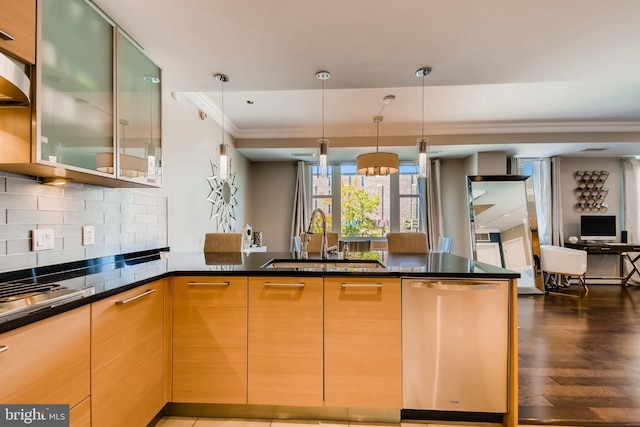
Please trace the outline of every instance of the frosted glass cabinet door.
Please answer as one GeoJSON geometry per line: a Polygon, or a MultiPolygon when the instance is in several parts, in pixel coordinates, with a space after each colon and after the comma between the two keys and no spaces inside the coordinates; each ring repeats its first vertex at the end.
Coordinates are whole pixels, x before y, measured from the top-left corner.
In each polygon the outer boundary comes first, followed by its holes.
{"type": "Polygon", "coordinates": [[[160,69],[151,61],[125,36],[119,32],[118,37],[118,139],[118,178],[157,185],[161,184],[161,99],[160,69]]]}
{"type": "MultiPolygon", "coordinates": [[[[101,153],[113,153],[114,115],[113,76],[113,26],[83,0],[39,1],[41,9],[41,25],[42,37],[40,49],[41,85],[40,99],[41,123],[38,157],[40,161],[91,170],[98,170],[97,155],[101,153]]],[[[99,170],[108,172],[108,168],[99,170]]]]}

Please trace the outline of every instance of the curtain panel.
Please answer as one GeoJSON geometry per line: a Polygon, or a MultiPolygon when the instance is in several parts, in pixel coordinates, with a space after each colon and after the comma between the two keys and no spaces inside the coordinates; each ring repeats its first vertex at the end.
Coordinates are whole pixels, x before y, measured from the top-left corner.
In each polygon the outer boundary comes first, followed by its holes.
{"type": "Polygon", "coordinates": [[[297,163],[297,175],[296,184],[292,214],[290,247],[291,252],[295,249],[294,238],[306,231],[305,227],[308,225],[310,212],[309,211],[310,201],[307,190],[308,186],[307,187],[308,166],[303,162],[301,161],[297,163]]]}

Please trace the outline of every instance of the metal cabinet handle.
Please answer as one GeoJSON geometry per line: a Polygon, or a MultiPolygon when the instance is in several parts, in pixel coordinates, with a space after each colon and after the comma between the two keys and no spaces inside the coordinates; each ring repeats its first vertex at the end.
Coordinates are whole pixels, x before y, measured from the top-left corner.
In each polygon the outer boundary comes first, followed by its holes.
{"type": "Polygon", "coordinates": [[[280,287],[299,288],[303,288],[305,285],[305,283],[279,283],[265,282],[264,285],[266,287],[280,287]]]}
{"type": "Polygon", "coordinates": [[[0,353],[7,351],[10,348],[7,346],[2,345],[1,347],[0,345],[0,353]]]}
{"type": "Polygon", "coordinates": [[[190,286],[229,286],[230,282],[226,281],[228,282],[188,282],[189,287],[190,286]]]}
{"type": "Polygon", "coordinates": [[[410,285],[412,289],[413,288],[427,288],[448,291],[469,291],[495,289],[499,288],[501,284],[495,283],[477,283],[467,282],[467,284],[453,283],[432,282],[418,281],[412,281],[410,285]]]}
{"type": "Polygon", "coordinates": [[[15,40],[15,37],[1,29],[0,30],[0,39],[7,41],[11,41],[15,40]]]}
{"type": "Polygon", "coordinates": [[[122,305],[127,304],[134,301],[138,299],[149,295],[157,291],[155,290],[157,289],[150,289],[138,295],[124,300],[116,301],[115,305],[122,305]]]}
{"type": "Polygon", "coordinates": [[[385,285],[381,283],[341,283],[341,287],[346,288],[352,287],[353,288],[361,288],[366,287],[381,288],[385,285]]]}

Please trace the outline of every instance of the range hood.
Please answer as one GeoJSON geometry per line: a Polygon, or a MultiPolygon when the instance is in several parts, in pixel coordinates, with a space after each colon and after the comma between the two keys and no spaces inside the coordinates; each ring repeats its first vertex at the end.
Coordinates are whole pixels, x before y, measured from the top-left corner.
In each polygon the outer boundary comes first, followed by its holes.
{"type": "Polygon", "coordinates": [[[29,77],[25,72],[26,66],[18,61],[7,56],[0,52],[0,107],[9,107],[30,106],[30,101],[29,97],[30,89],[30,81],[29,77]]]}

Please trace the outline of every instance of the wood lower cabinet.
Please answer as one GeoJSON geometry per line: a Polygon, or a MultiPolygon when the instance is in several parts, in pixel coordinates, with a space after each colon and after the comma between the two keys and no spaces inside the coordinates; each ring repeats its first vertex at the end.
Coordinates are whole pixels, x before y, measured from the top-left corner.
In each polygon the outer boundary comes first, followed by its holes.
{"type": "Polygon", "coordinates": [[[0,335],[0,362],[0,401],[4,404],[69,404],[71,409],[88,397],[90,392],[90,307],[86,306],[4,333],[0,335]]]}
{"type": "Polygon", "coordinates": [[[163,345],[164,340],[163,319],[163,279],[96,302],[91,305],[91,339],[92,427],[110,426],[145,427],[163,407],[163,362],[164,358],[163,345]]]}
{"type": "Polygon", "coordinates": [[[324,346],[325,368],[325,407],[377,408],[402,408],[401,315],[401,289],[400,280],[396,278],[370,277],[324,277],[324,346]]]}
{"type": "Polygon", "coordinates": [[[323,282],[322,277],[249,277],[248,342],[248,404],[319,407],[323,405],[323,302],[322,298],[323,282]]]}
{"type": "Polygon", "coordinates": [[[173,402],[214,403],[243,404],[247,402],[247,277],[199,277],[175,277],[174,282],[173,394],[173,402]]]}
{"type": "Polygon", "coordinates": [[[70,411],[70,422],[69,427],[91,427],[91,398],[87,396],[87,398],[74,407],[70,411]]]}

